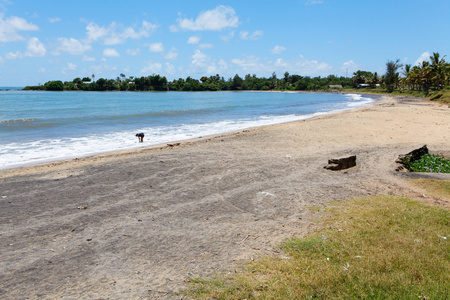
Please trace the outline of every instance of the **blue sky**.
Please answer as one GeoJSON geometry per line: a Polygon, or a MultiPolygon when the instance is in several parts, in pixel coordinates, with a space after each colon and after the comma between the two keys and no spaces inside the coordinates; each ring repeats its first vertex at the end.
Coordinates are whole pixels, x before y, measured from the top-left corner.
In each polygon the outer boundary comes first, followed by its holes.
{"type": "Polygon", "coordinates": [[[0,86],[21,86],[42,84],[50,80],[70,81],[77,77],[115,78],[122,74],[138,77],[159,74],[171,80],[189,76],[196,78],[218,74],[227,78],[238,74],[242,77],[248,74],[268,77],[274,72],[281,78],[284,72],[306,76],[351,75],[356,69],[384,73],[386,61],[398,59],[403,63],[414,64],[426,58],[433,52],[450,55],[450,40],[447,35],[450,30],[450,0],[319,0],[199,1],[159,0],[110,1],[90,0],[65,1],[57,0],[0,0],[0,86]]]}

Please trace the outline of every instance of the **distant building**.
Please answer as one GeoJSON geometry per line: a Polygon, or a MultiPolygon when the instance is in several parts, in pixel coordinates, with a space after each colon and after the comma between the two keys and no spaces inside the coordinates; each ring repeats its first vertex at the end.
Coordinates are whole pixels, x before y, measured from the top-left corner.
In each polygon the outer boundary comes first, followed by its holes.
{"type": "Polygon", "coordinates": [[[344,87],[341,85],[328,85],[328,89],[341,89],[344,87]]]}

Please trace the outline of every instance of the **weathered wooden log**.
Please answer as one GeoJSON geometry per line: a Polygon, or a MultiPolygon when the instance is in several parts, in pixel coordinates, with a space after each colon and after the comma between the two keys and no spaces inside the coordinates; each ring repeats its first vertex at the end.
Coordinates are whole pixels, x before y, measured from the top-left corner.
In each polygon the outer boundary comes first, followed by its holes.
{"type": "Polygon", "coordinates": [[[349,157],[336,159],[332,159],[328,160],[328,165],[323,168],[325,168],[331,170],[341,170],[350,168],[356,166],[356,156],[351,156],[349,157]]]}
{"type": "Polygon", "coordinates": [[[395,162],[400,163],[406,165],[418,160],[424,155],[429,153],[429,151],[426,145],[425,145],[420,148],[414,150],[404,155],[399,155],[398,160],[395,162]]]}

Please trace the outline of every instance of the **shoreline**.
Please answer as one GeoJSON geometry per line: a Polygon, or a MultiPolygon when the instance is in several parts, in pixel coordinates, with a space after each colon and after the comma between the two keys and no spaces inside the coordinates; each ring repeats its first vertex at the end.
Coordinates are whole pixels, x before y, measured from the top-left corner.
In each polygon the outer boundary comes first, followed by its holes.
{"type": "Polygon", "coordinates": [[[0,298],[93,299],[105,298],[120,299],[178,299],[174,292],[186,287],[190,277],[207,276],[217,272],[238,272],[241,263],[266,255],[279,256],[278,244],[290,237],[300,237],[318,228],[320,212],[335,201],[374,195],[409,195],[416,199],[449,207],[449,203],[434,197],[423,198],[423,191],[411,185],[404,173],[395,171],[397,157],[426,144],[431,152],[450,152],[450,107],[429,101],[408,98],[386,97],[370,106],[288,123],[264,126],[185,141],[173,146],[163,145],[128,151],[122,151],[34,166],[0,171],[0,282],[0,298]],[[357,166],[346,170],[334,171],[323,169],[329,159],[350,156],[357,155],[357,166]]]}
{"type": "MultiPolygon", "coordinates": [[[[129,148],[115,150],[94,152],[80,155],[73,155],[54,159],[50,158],[46,158],[39,161],[33,161],[17,163],[7,166],[0,166],[0,176],[9,170],[31,168],[43,165],[56,164],[66,161],[77,160],[98,156],[103,156],[109,153],[113,154],[116,152],[133,152],[145,148],[151,148],[155,147],[158,148],[166,146],[168,144],[191,142],[203,138],[210,138],[216,136],[216,135],[231,134],[245,130],[250,130],[255,128],[301,121],[327,115],[330,115],[373,105],[378,102],[383,100],[383,95],[374,95],[354,93],[363,97],[370,97],[370,104],[355,108],[349,108],[325,112],[320,112],[299,116],[299,120],[289,121],[283,121],[279,123],[255,126],[229,131],[222,132],[214,134],[180,140],[171,140],[167,142],[145,146],[136,146],[129,148]]],[[[236,91],[239,92],[258,92],[291,93],[291,91],[236,91]]],[[[302,91],[292,91],[296,93],[312,93],[314,92],[302,91]]],[[[347,94],[346,92],[341,94],[347,94]]]]}

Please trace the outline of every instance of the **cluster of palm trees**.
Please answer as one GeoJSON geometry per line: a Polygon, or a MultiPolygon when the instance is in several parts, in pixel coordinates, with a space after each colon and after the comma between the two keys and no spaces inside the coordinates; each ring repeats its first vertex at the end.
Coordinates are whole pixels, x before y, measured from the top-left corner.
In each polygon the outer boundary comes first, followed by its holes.
{"type": "Polygon", "coordinates": [[[450,64],[444,60],[445,56],[441,57],[439,53],[433,53],[430,57],[430,61],[423,61],[420,65],[412,66],[409,64],[405,64],[403,72],[404,77],[399,78],[398,82],[401,87],[413,90],[425,91],[434,90],[441,90],[450,85],[450,64]]]}

